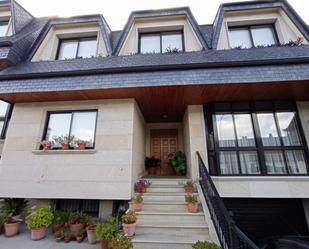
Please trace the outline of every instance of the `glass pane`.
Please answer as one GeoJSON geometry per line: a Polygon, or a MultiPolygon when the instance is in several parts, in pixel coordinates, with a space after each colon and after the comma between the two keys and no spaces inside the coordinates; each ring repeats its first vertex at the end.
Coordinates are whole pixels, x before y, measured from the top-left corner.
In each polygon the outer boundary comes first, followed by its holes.
{"type": "Polygon", "coordinates": [[[271,113],[259,113],[257,115],[260,131],[262,139],[263,146],[280,146],[280,141],[277,130],[275,122],[274,115],[271,113]]]}
{"type": "Polygon", "coordinates": [[[0,134],[1,136],[4,125],[4,121],[0,121],[0,134]]]}
{"type": "Polygon", "coordinates": [[[95,57],[96,55],[97,44],[97,40],[95,39],[93,40],[86,40],[80,41],[78,51],[78,57],[85,58],[95,57]]]}
{"type": "Polygon", "coordinates": [[[266,162],[267,173],[272,174],[281,174],[286,173],[286,171],[283,154],[281,151],[268,151],[266,152],[265,153],[265,164],[266,162]]]}
{"type": "Polygon", "coordinates": [[[62,41],[60,45],[60,49],[59,51],[58,58],[59,60],[70,59],[76,58],[76,54],[78,45],[78,41],[62,41]]]}
{"type": "Polygon", "coordinates": [[[220,164],[221,174],[239,174],[238,164],[237,159],[237,155],[235,151],[227,151],[225,152],[220,152],[219,161],[220,159],[220,164]]]}
{"type": "Polygon", "coordinates": [[[183,45],[182,38],[182,34],[163,34],[162,37],[162,51],[163,53],[168,52],[179,51],[183,51],[183,45]]]}
{"type": "Polygon", "coordinates": [[[229,32],[229,37],[230,47],[232,48],[239,47],[244,48],[248,48],[252,47],[252,44],[249,31],[248,29],[230,29],[229,32]]]}
{"type": "Polygon", "coordinates": [[[140,52],[143,53],[160,53],[160,35],[158,34],[142,34],[140,38],[140,52]]]}
{"type": "Polygon", "coordinates": [[[216,124],[218,133],[219,145],[221,147],[234,147],[236,146],[235,135],[234,131],[232,115],[230,114],[217,114],[216,117],[216,124]]]}
{"type": "MultiPolygon", "coordinates": [[[[72,113],[61,113],[57,114],[50,114],[49,122],[47,131],[45,140],[53,140],[54,137],[69,135],[70,126],[71,118],[72,113]]],[[[54,147],[59,147],[62,145],[58,144],[55,144],[54,147]]]]}
{"type": "Polygon", "coordinates": [[[2,37],[6,36],[6,33],[8,28],[8,24],[0,24],[0,37],[2,37]]]}
{"type": "Polygon", "coordinates": [[[249,152],[241,151],[239,154],[241,169],[242,174],[258,174],[260,173],[258,157],[257,152],[253,151],[247,151],[249,152]]]}
{"type": "Polygon", "coordinates": [[[294,146],[301,145],[301,141],[299,135],[295,114],[294,112],[279,112],[281,113],[276,113],[279,125],[281,131],[281,135],[283,140],[283,144],[286,146],[294,146]]]}
{"type": "Polygon", "coordinates": [[[93,148],[94,142],[95,129],[96,119],[96,112],[75,112],[73,115],[73,119],[72,126],[71,135],[73,135],[75,140],[79,139],[84,140],[89,142],[90,143],[86,145],[93,148]]]}
{"type": "Polygon", "coordinates": [[[239,147],[250,147],[255,146],[255,141],[252,123],[250,114],[235,114],[234,117],[236,129],[238,144],[239,147]]]}
{"type": "Polygon", "coordinates": [[[5,101],[0,101],[0,115],[1,117],[5,117],[6,113],[7,113],[8,103],[4,102],[5,101]]]}
{"type": "Polygon", "coordinates": [[[255,46],[263,46],[272,45],[276,43],[276,42],[273,29],[272,27],[252,27],[251,29],[254,45],[255,46]]]}
{"type": "Polygon", "coordinates": [[[292,174],[305,174],[307,173],[306,164],[304,153],[303,151],[287,151],[285,152],[288,166],[289,172],[292,174]]]}

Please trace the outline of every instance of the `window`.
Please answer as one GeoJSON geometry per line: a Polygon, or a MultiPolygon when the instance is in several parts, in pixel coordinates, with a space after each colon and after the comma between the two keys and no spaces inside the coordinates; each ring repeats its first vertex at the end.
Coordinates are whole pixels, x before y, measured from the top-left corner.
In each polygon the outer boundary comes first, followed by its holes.
{"type": "Polygon", "coordinates": [[[140,33],[139,42],[139,52],[142,53],[158,53],[177,52],[182,51],[184,50],[183,33],[182,31],[171,31],[167,32],[145,33],[140,33]]]}
{"type": "Polygon", "coordinates": [[[89,37],[91,38],[86,38],[66,39],[60,40],[58,49],[57,58],[59,60],[71,59],[80,58],[88,58],[96,56],[97,44],[97,38],[95,37],[89,37]]]}
{"type": "Polygon", "coordinates": [[[5,22],[0,22],[0,37],[2,37],[6,36],[6,35],[8,28],[8,21],[3,21],[5,22]]]}
{"type": "Polygon", "coordinates": [[[7,103],[3,101],[0,101],[0,138],[3,139],[5,138],[5,133],[8,120],[9,116],[10,109],[10,105],[7,103]]]}
{"type": "MultiPolygon", "coordinates": [[[[97,111],[69,111],[67,112],[52,112],[48,113],[48,116],[46,130],[44,138],[46,140],[52,140],[56,137],[63,136],[74,136],[75,140],[79,139],[83,140],[88,141],[87,148],[94,148],[95,140],[95,133],[96,123],[97,111]]],[[[62,145],[55,143],[53,148],[60,148],[62,145]]]]}
{"type": "Polygon", "coordinates": [[[251,26],[233,27],[229,27],[229,37],[230,47],[233,48],[237,47],[248,48],[262,46],[272,45],[278,43],[278,40],[276,35],[274,26],[272,25],[253,25],[251,26]]]}
{"type": "Polygon", "coordinates": [[[268,106],[261,106],[257,103],[228,103],[224,104],[220,103],[205,107],[208,111],[205,112],[206,120],[210,120],[207,125],[208,133],[208,139],[215,141],[208,144],[209,153],[213,158],[210,159],[210,164],[215,164],[210,167],[212,173],[222,175],[303,175],[308,174],[308,155],[307,150],[300,127],[296,111],[292,104],[282,104],[282,102],[268,103],[268,106]]]}

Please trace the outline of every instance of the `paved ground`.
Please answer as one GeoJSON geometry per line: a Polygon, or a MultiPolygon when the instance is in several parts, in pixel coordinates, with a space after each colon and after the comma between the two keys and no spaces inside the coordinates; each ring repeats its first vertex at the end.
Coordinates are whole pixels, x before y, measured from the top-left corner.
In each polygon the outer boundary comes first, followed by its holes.
{"type": "Polygon", "coordinates": [[[30,238],[30,231],[23,227],[20,234],[16,236],[11,238],[6,238],[2,233],[0,236],[0,248],[3,249],[98,249],[100,248],[100,244],[96,243],[98,244],[92,245],[88,244],[87,239],[86,239],[81,243],[77,243],[76,241],[72,241],[68,243],[60,242],[59,243],[55,242],[50,230],[48,236],[44,239],[40,241],[32,241],[30,238]]]}

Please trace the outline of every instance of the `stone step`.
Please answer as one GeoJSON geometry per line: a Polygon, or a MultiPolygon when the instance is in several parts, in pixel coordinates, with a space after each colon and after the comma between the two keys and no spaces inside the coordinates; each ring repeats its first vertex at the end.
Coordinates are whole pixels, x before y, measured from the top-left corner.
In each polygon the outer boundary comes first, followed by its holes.
{"type": "Polygon", "coordinates": [[[168,179],[162,178],[144,178],[146,179],[152,183],[154,185],[172,185],[176,186],[181,185],[183,186],[184,183],[190,179],[182,178],[173,178],[169,179],[168,177],[168,179]]]}
{"type": "Polygon", "coordinates": [[[158,186],[151,186],[147,189],[147,193],[161,193],[159,194],[164,193],[185,193],[185,189],[181,186],[173,186],[175,187],[167,186],[160,186],[156,185],[158,186]]]}
{"type": "Polygon", "coordinates": [[[172,194],[166,193],[161,193],[163,194],[157,193],[145,193],[144,192],[143,197],[144,202],[149,201],[151,201],[156,202],[154,201],[162,202],[167,202],[165,201],[172,202],[180,202],[185,201],[185,193],[170,193],[172,194]]]}
{"type": "Polygon", "coordinates": [[[184,202],[154,202],[144,201],[143,207],[143,211],[163,211],[161,212],[167,211],[182,212],[186,212],[187,210],[187,204],[184,202]]]}

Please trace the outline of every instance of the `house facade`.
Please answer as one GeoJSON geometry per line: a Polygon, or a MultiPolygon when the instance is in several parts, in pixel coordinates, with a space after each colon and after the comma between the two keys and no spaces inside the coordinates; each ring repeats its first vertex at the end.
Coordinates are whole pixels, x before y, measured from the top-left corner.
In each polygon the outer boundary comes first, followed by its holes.
{"type": "MultiPolygon", "coordinates": [[[[0,176],[0,197],[28,198],[40,202],[53,202],[60,208],[75,206],[103,217],[114,212],[133,197],[135,181],[148,176],[144,165],[145,157],[154,156],[162,160],[157,179],[175,179],[175,172],[168,163],[169,155],[183,150],[187,160],[187,174],[180,179],[200,180],[197,152],[199,152],[221,197],[229,210],[233,211],[236,222],[255,242],[267,235],[282,234],[308,234],[309,210],[308,144],[309,140],[309,28],[286,0],[227,3],[220,6],[213,24],[202,25],[197,23],[189,8],[179,8],[132,12],[122,31],[112,31],[102,15],[79,16],[67,18],[49,17],[36,19],[16,1],[0,1],[0,98],[3,102],[0,107],[1,147],[0,176]],[[52,150],[43,150],[40,141],[66,135],[89,142],[85,150],[76,149],[73,144],[69,150],[62,150],[59,142],[54,142],[52,150]],[[264,226],[274,216],[263,235],[258,223],[262,218],[264,226]]],[[[217,241],[210,217],[208,223],[210,240],[217,241]]],[[[207,218],[207,206],[202,207],[207,218]]]]}

